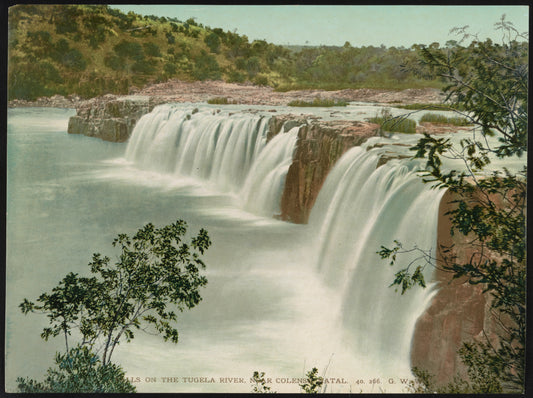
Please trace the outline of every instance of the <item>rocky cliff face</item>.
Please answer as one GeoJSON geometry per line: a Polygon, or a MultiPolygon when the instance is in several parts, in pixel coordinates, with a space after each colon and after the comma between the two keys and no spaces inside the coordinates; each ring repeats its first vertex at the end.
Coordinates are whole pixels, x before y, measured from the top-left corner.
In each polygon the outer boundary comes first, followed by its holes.
{"type": "Polygon", "coordinates": [[[110,95],[81,103],[77,108],[77,115],[70,118],[68,128],[68,134],[81,134],[98,138],[108,141],[119,142],[125,142],[129,137],[136,123],[142,115],[149,113],[156,104],[147,97],[136,97],[131,99],[110,95]]]}
{"type": "MultiPolygon", "coordinates": [[[[444,384],[453,381],[453,377],[459,373],[466,376],[466,369],[457,353],[463,342],[481,341],[485,342],[485,333],[492,342],[496,342],[499,326],[490,312],[490,297],[482,292],[483,288],[479,285],[471,285],[464,279],[452,279],[452,274],[437,269],[435,279],[439,284],[439,290],[424,314],[418,319],[413,339],[411,354],[411,365],[425,370],[434,375],[436,384],[444,384]]],[[[446,191],[441,201],[439,211],[438,234],[437,246],[453,247],[452,251],[446,255],[457,258],[459,262],[471,257],[472,253],[466,237],[459,233],[451,236],[450,232],[451,222],[445,214],[452,206],[453,195],[446,191]]],[[[438,254],[438,260],[442,260],[442,254],[438,254]]]]}
{"type": "Polygon", "coordinates": [[[378,125],[370,123],[354,121],[314,121],[300,128],[294,156],[286,178],[285,187],[282,197],[281,206],[281,219],[297,223],[306,223],[313,205],[329,171],[340,157],[350,148],[361,144],[367,139],[378,134],[378,125]]]}

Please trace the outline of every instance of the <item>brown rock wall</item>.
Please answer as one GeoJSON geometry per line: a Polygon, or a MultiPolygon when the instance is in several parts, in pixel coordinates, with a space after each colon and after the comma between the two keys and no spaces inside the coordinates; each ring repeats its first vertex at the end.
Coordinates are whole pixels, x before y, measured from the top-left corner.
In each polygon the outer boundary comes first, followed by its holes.
{"type": "MultiPolygon", "coordinates": [[[[485,333],[493,342],[497,339],[498,331],[498,325],[491,314],[490,305],[490,297],[482,292],[483,286],[469,284],[465,278],[453,279],[451,273],[437,269],[435,279],[439,284],[439,289],[426,311],[417,321],[411,349],[411,365],[422,369],[435,376],[435,382],[439,384],[445,384],[453,381],[453,377],[459,374],[466,375],[466,369],[457,353],[463,342],[480,341],[485,342],[485,333]]],[[[451,202],[454,197],[450,192],[446,192],[441,201],[439,211],[437,247],[454,245],[453,250],[446,256],[453,256],[460,262],[464,259],[468,259],[473,254],[468,243],[468,238],[459,233],[451,236],[450,232],[451,224],[449,217],[444,214],[454,206],[451,202]]],[[[438,262],[443,260],[442,254],[437,254],[438,262]]]]}
{"type": "Polygon", "coordinates": [[[333,121],[329,122],[315,121],[300,128],[293,161],[288,171],[281,203],[281,219],[297,223],[307,223],[310,212],[327,175],[337,160],[350,148],[362,144],[367,138],[377,135],[379,126],[371,123],[352,121],[333,121]]]}

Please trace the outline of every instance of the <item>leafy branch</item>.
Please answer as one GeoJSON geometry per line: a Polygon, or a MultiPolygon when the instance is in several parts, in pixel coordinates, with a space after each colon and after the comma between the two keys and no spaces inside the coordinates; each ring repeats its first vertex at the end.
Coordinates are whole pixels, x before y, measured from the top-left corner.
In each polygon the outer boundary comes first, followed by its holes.
{"type": "Polygon", "coordinates": [[[203,228],[197,236],[191,239],[190,244],[182,242],[188,228],[184,221],[179,220],[174,223],[158,229],[151,223],[138,230],[133,237],[120,233],[112,245],[120,250],[118,261],[112,265],[109,257],[95,253],[89,265],[93,277],[81,277],[71,272],[49,293],[43,293],[34,304],[25,298],[19,307],[24,314],[32,312],[47,314],[51,326],[44,328],[41,337],[46,340],[62,333],[65,338],[65,348],[69,351],[68,337],[73,329],[77,329],[82,337],[81,344],[102,353],[103,365],[109,364],[115,348],[123,338],[129,343],[135,336],[135,330],[146,330],[150,325],[165,341],[178,342],[178,330],[172,325],[177,319],[176,309],[181,312],[194,307],[202,300],[198,290],[207,284],[207,278],[199,273],[206,267],[201,257],[211,244],[208,234],[203,228]]]}

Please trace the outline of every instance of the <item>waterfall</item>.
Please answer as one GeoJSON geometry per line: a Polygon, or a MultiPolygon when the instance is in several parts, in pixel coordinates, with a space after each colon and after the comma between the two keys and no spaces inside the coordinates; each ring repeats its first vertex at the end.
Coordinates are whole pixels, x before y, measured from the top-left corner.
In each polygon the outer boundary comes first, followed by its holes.
{"type": "MultiPolygon", "coordinates": [[[[443,191],[431,190],[417,175],[418,165],[414,160],[392,159],[377,168],[380,155],[393,151],[397,153],[403,150],[397,146],[390,145],[386,148],[370,148],[371,141],[360,147],[355,147],[348,151],[331,171],[318,197],[310,219],[311,227],[319,230],[319,254],[316,266],[326,282],[340,294],[342,303],[338,317],[350,334],[349,340],[355,355],[368,367],[381,370],[382,374],[399,374],[409,371],[409,353],[416,320],[423,312],[434,293],[431,288],[424,289],[416,288],[402,295],[389,286],[394,279],[394,273],[416,258],[416,253],[400,256],[397,264],[393,268],[376,253],[382,245],[392,247],[396,238],[407,248],[431,249],[435,254],[438,208],[443,191]]],[[[433,267],[426,267],[424,277],[429,282],[433,272],[433,267]]]]}
{"type": "Polygon", "coordinates": [[[281,213],[280,204],[280,199],[284,188],[285,180],[289,167],[292,162],[292,158],[297,138],[299,127],[294,127],[289,132],[275,136],[260,154],[250,170],[241,194],[245,209],[256,214],[270,216],[281,213]]]}
{"type": "MultiPolygon", "coordinates": [[[[418,176],[419,164],[409,158],[404,142],[412,138],[403,137],[401,146],[391,140],[375,137],[359,147],[355,147],[346,152],[332,169],[320,191],[310,217],[309,229],[318,235],[316,269],[325,283],[339,298],[337,318],[350,335],[348,341],[354,354],[362,364],[383,374],[410,374],[409,352],[416,320],[423,312],[435,291],[431,289],[414,289],[403,295],[389,288],[397,271],[415,257],[402,256],[397,266],[391,267],[376,254],[382,245],[391,247],[394,240],[400,240],[406,248],[416,245],[420,248],[435,250],[438,209],[442,191],[429,189],[418,176]],[[380,165],[380,157],[392,155],[392,159],[380,165]]],[[[216,186],[218,190],[236,196],[241,207],[252,213],[270,217],[280,212],[280,201],[288,169],[291,164],[299,126],[285,133],[285,128],[267,143],[268,116],[240,112],[232,114],[205,109],[196,110],[191,107],[162,105],[140,119],[128,144],[126,158],[140,168],[180,176],[189,176],[216,186]]],[[[427,267],[424,275],[427,281],[431,280],[433,267],[427,267]]]]}
{"type": "Polygon", "coordinates": [[[209,109],[199,109],[180,105],[161,105],[140,119],[133,131],[126,150],[126,159],[142,169],[180,176],[192,177],[214,186],[221,192],[236,195],[245,210],[259,215],[272,216],[280,211],[280,202],[286,174],[290,165],[297,137],[298,128],[294,128],[287,132],[281,132],[267,143],[268,117],[241,112],[230,114],[209,109]]]}

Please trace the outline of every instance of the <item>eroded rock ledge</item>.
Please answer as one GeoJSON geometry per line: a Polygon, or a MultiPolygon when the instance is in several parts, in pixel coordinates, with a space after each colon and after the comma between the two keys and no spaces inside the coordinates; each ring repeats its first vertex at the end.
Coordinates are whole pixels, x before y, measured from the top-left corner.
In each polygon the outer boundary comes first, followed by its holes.
{"type": "Polygon", "coordinates": [[[149,113],[157,103],[148,97],[138,97],[126,98],[109,95],[81,103],[77,108],[77,115],[70,118],[68,126],[68,134],[81,134],[102,139],[107,141],[118,142],[125,142],[130,136],[137,121],[145,114],[149,113]]]}

